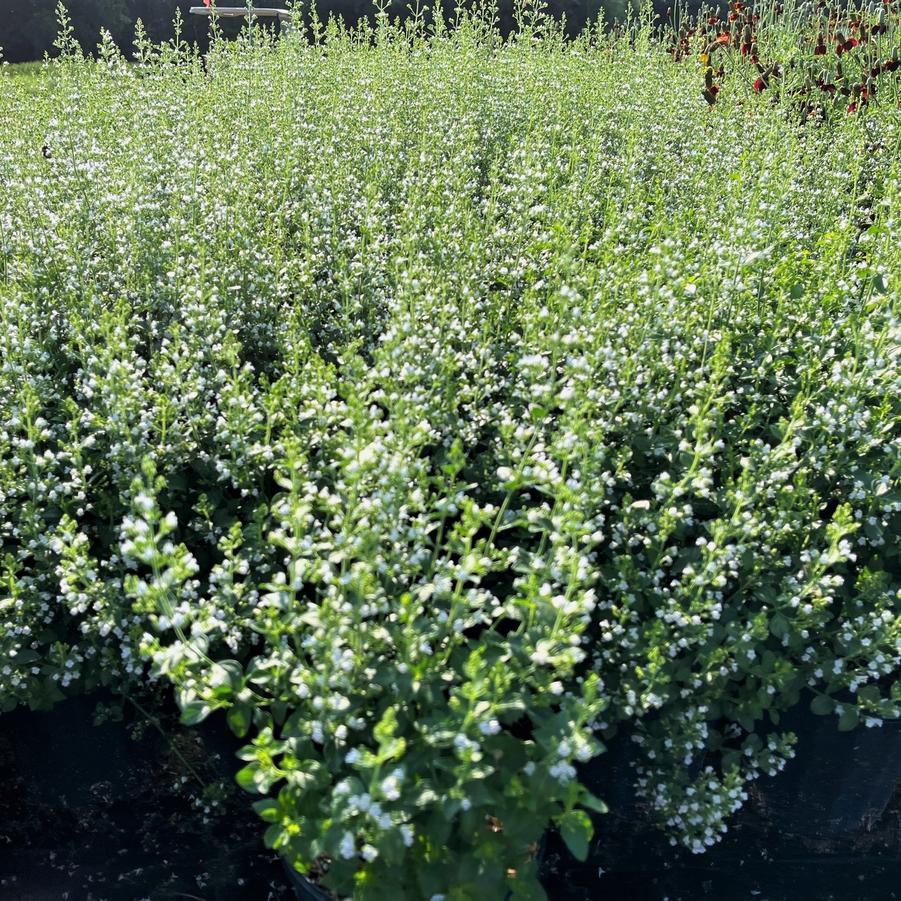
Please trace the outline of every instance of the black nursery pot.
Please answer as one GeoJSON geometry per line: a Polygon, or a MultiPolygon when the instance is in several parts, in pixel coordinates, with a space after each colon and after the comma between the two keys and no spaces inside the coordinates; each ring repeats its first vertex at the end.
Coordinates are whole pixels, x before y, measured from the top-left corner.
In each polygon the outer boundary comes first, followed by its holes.
{"type": "MultiPolygon", "coordinates": [[[[59,702],[52,710],[37,712],[20,709],[0,716],[0,772],[4,779],[0,802],[0,901],[47,901],[52,898],[102,897],[110,901],[133,901],[137,898],[201,897],[225,901],[295,897],[274,855],[263,847],[259,819],[250,810],[245,794],[237,789],[225,794],[223,815],[208,820],[181,788],[179,780],[190,775],[184,766],[189,757],[210,783],[219,781],[228,789],[240,764],[234,754],[238,743],[221,719],[212,719],[196,729],[168,728],[165,737],[126,706],[124,721],[93,724],[98,702],[117,707],[122,701],[111,694],[100,692],[59,702]],[[128,729],[144,723],[145,728],[137,738],[128,729]],[[177,740],[180,757],[172,751],[177,740]]],[[[154,708],[171,725],[178,714],[174,709],[154,708]]]]}
{"type": "Polygon", "coordinates": [[[300,873],[298,873],[283,860],[283,866],[288,880],[295,894],[298,901],[335,901],[334,896],[320,888],[300,873]]]}
{"type": "Polygon", "coordinates": [[[798,737],[796,756],[779,776],[760,783],[760,790],[775,826],[788,834],[842,845],[863,830],[867,830],[882,816],[901,781],[901,721],[887,721],[877,728],[858,727],[850,732],[838,732],[835,716],[815,716],[804,706],[789,711],[782,719],[779,728],[794,731],[798,737]]]}
{"type": "MultiPolygon", "coordinates": [[[[283,860],[284,869],[288,880],[296,895],[298,901],[335,901],[334,896],[320,888],[304,876],[295,871],[283,860]]],[[[538,859],[540,863],[544,857],[547,839],[546,833],[539,842],[538,859]]],[[[509,893],[503,901],[509,901],[509,893]]]]}
{"type": "MultiPolygon", "coordinates": [[[[837,846],[851,841],[884,813],[901,783],[901,721],[887,721],[877,728],[858,727],[850,732],[839,732],[835,716],[817,716],[809,711],[808,698],[783,715],[778,726],[769,728],[774,732],[793,731],[797,736],[796,755],[777,776],[758,779],[754,787],[771,826],[779,833],[809,839],[828,840],[837,846]]],[[[642,815],[643,806],[634,793],[634,749],[625,736],[618,736],[611,744],[608,751],[582,767],[580,777],[593,792],[608,802],[611,810],[629,816],[638,832],[649,828],[642,815]]]]}
{"type": "Polygon", "coordinates": [[[635,748],[623,733],[611,741],[606,752],[580,768],[580,779],[610,806],[610,813],[596,818],[597,839],[583,864],[572,859],[560,837],[552,834],[544,874],[545,887],[553,901],[593,901],[600,896],[615,901],[701,901],[745,901],[758,895],[772,901],[799,901],[798,884],[805,885],[805,897],[842,901],[847,898],[877,901],[901,896],[901,832],[898,827],[901,810],[901,721],[887,721],[879,728],[860,727],[850,732],[838,732],[836,717],[811,714],[808,697],[783,716],[773,732],[791,731],[797,735],[796,755],[779,774],[754,781],[747,804],[729,820],[729,831],[722,842],[698,857],[679,847],[673,848],[654,823],[650,808],[634,793],[635,748]]]}

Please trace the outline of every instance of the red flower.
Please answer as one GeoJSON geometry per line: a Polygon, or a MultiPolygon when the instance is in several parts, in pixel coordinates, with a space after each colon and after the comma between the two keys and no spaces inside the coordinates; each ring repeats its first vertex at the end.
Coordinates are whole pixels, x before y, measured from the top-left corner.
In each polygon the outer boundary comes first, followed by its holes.
{"type": "Polygon", "coordinates": [[[740,55],[745,56],[749,55],[752,45],[749,43],[743,43],[740,48],[740,55]]]}
{"type": "Polygon", "coordinates": [[[847,110],[848,114],[857,112],[857,102],[853,102],[848,106],[847,110]]]}
{"type": "Polygon", "coordinates": [[[712,15],[708,17],[707,23],[710,25],[715,25],[718,21],[718,17],[714,15],[712,15]]]}
{"type": "Polygon", "coordinates": [[[731,34],[728,32],[723,32],[718,35],[716,39],[716,43],[723,45],[728,45],[731,40],[731,34]]]}
{"type": "Polygon", "coordinates": [[[753,87],[756,93],[760,93],[767,87],[767,83],[764,78],[760,77],[755,80],[753,87]]]}
{"type": "Polygon", "coordinates": [[[850,36],[844,43],[844,50],[849,51],[855,47],[859,44],[858,40],[850,36]]]}
{"type": "Polygon", "coordinates": [[[203,0],[204,4],[208,9],[211,5],[212,0],[203,0]]]}

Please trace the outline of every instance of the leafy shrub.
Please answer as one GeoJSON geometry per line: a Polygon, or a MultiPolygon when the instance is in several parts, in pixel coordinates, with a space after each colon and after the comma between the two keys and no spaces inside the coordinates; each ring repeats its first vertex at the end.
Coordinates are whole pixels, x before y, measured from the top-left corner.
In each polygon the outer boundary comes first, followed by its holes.
{"type": "Polygon", "coordinates": [[[882,0],[877,4],[835,8],[824,2],[794,5],[745,3],[741,0],[731,0],[725,13],[702,11],[698,17],[682,15],[670,20],[670,51],[676,60],[686,58],[695,49],[704,73],[703,97],[712,108],[719,98],[722,79],[728,79],[731,88],[743,93],[765,94],[793,110],[801,122],[824,121],[863,110],[882,91],[897,100],[897,73],[901,64],[901,17],[896,0],[882,0]]]}
{"type": "Polygon", "coordinates": [[[695,66],[675,63],[643,24],[615,36],[589,31],[571,44],[542,19],[505,44],[475,15],[451,31],[392,27],[349,33],[335,23],[275,43],[253,32],[200,58],[186,46],[139,43],[140,65],[128,66],[106,39],[99,61],[82,60],[71,45],[27,93],[8,78],[0,101],[0,318],[0,707],[45,706],[69,692],[158,681],[172,685],[189,724],[220,710],[246,742],[239,782],[256,795],[269,844],[339,893],[363,897],[539,896],[534,847],[549,823],[584,858],[602,802],[580,785],[577,772],[619,731],[633,738],[641,788],[674,838],[699,851],[716,840],[754,778],[780,769],[795,739],[778,729],[779,714],[809,697],[843,729],[899,715],[901,635],[899,580],[899,123],[880,102],[831,128],[794,128],[779,103],[748,119],[710,115],[697,96],[695,66]]]}

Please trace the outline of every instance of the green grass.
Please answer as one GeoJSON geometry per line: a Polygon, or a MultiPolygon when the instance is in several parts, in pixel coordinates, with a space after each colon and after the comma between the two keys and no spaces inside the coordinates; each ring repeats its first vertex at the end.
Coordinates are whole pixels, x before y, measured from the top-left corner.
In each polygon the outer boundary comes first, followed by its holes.
{"type": "MultiPolygon", "coordinates": [[[[715,106],[708,108],[694,46],[680,63],[646,26],[565,42],[550,23],[507,43],[476,18],[447,33],[347,32],[333,24],[317,44],[246,36],[199,59],[186,49],[144,47],[139,67],[106,48],[101,62],[65,57],[34,82],[0,77],[0,409],[0,710],[97,687],[174,689],[188,724],[222,710],[246,744],[239,784],[256,795],[268,842],[302,869],[329,857],[328,885],[359,898],[540,897],[529,848],[552,822],[580,857],[586,855],[600,802],[578,782],[575,766],[599,755],[618,732],[632,737],[639,789],[672,837],[696,852],[715,842],[754,779],[777,772],[795,751],[778,714],[803,702],[847,729],[900,714],[901,614],[899,575],[901,270],[901,134],[891,79],[853,116],[842,96],[820,121],[802,120],[789,87],[756,95],[738,51],[728,58],[715,106]]],[[[792,19],[767,36],[771,46],[802,47],[792,19]]]]}

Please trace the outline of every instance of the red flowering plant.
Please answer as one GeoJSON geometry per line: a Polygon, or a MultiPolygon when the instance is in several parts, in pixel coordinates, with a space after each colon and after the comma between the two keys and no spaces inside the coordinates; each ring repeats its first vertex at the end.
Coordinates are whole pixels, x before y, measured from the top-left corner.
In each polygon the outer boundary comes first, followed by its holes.
{"type": "Polygon", "coordinates": [[[766,0],[751,4],[733,0],[723,12],[704,10],[694,19],[682,18],[683,26],[672,34],[671,52],[676,61],[696,57],[701,64],[704,81],[701,94],[711,108],[715,105],[727,76],[733,89],[745,84],[749,94],[769,94],[775,103],[780,96],[793,105],[802,119],[826,119],[838,114],[859,112],[883,94],[897,101],[898,91],[893,76],[901,64],[901,0],[882,0],[877,10],[853,6],[840,10],[821,0],[814,7],[792,8],[786,13],[781,4],[766,0]]]}

